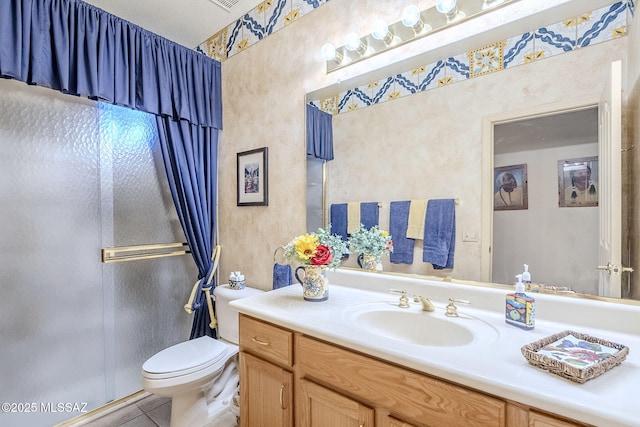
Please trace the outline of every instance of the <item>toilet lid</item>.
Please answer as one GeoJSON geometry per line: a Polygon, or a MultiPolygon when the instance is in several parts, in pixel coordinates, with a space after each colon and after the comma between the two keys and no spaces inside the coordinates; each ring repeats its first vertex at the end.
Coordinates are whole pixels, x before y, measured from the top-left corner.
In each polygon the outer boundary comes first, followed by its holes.
{"type": "Polygon", "coordinates": [[[155,374],[170,374],[182,373],[184,374],[195,371],[215,363],[224,358],[228,346],[224,343],[207,336],[203,336],[198,338],[177,344],[161,351],[147,360],[143,365],[143,370],[148,373],[155,374]]]}

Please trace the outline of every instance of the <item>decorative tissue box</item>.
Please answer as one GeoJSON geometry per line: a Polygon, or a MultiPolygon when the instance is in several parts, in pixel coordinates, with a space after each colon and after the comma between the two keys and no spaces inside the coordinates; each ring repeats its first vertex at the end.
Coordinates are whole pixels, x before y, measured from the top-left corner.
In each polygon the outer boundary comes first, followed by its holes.
{"type": "Polygon", "coordinates": [[[583,383],[600,375],[623,362],[630,350],[627,346],[615,343],[573,331],[564,331],[521,347],[522,354],[530,364],[547,371],[579,383],[583,383]]]}

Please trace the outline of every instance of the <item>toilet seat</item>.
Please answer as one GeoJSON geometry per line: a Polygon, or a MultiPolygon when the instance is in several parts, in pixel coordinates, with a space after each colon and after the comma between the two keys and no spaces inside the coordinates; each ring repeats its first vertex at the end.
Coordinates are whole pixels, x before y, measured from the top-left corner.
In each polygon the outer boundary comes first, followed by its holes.
{"type": "Polygon", "coordinates": [[[143,376],[149,379],[167,379],[186,375],[209,368],[213,365],[219,364],[222,365],[227,359],[229,346],[224,343],[207,336],[203,336],[198,338],[177,344],[159,352],[147,360],[143,365],[143,376]]]}

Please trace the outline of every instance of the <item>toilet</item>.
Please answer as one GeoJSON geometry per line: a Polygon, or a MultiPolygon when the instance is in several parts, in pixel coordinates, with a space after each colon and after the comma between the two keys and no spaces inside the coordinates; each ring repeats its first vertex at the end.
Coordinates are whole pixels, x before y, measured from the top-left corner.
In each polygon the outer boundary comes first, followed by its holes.
{"type": "Polygon", "coordinates": [[[262,293],[263,291],[247,287],[239,290],[231,289],[227,284],[214,288],[214,295],[218,324],[218,340],[205,336],[177,344],[159,352],[150,358],[142,366],[142,388],[151,393],[172,398],[171,417],[171,427],[198,427],[213,423],[233,406],[233,397],[237,394],[239,378],[238,367],[238,350],[239,332],[238,313],[229,307],[230,301],[262,293]]]}

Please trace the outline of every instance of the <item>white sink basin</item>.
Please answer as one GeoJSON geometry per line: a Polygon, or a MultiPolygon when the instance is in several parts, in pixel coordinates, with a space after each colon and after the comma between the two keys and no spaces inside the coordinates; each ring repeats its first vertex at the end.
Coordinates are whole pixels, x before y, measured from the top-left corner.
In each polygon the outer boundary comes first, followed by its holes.
{"type": "Polygon", "coordinates": [[[433,312],[423,311],[419,303],[408,308],[401,308],[396,304],[388,302],[358,304],[345,309],[344,316],[346,321],[363,330],[379,336],[409,344],[424,346],[446,347],[463,346],[479,342],[493,343],[498,337],[498,331],[487,323],[475,317],[466,314],[459,310],[459,317],[455,318],[445,316],[444,308],[438,308],[433,312]]]}

